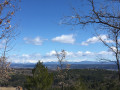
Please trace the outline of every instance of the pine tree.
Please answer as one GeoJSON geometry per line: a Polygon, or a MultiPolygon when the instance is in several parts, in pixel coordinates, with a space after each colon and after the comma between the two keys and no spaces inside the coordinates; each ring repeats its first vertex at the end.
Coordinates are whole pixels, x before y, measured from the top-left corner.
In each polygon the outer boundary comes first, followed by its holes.
{"type": "Polygon", "coordinates": [[[40,60],[36,65],[32,71],[33,76],[28,76],[26,79],[25,88],[29,90],[45,90],[49,88],[52,84],[53,80],[53,76],[50,72],[49,74],[48,71],[47,67],[44,66],[42,62],[41,64],[40,60]]]}

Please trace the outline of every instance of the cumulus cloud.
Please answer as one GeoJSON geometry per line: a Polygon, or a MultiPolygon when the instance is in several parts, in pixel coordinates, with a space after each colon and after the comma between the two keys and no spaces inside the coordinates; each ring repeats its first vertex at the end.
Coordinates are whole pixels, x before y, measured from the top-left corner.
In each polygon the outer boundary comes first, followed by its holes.
{"type": "Polygon", "coordinates": [[[72,34],[68,35],[63,35],[53,38],[52,41],[56,42],[65,43],[74,44],[75,40],[74,35],[72,34]]]}
{"type": "Polygon", "coordinates": [[[33,39],[25,37],[23,40],[25,41],[25,43],[29,44],[38,45],[42,45],[43,41],[48,39],[42,39],[39,37],[37,37],[33,39]]]}
{"type": "MultiPolygon", "coordinates": [[[[113,53],[109,51],[102,51],[95,53],[96,52],[84,51],[86,52],[79,51],[75,52],[69,51],[71,52],[67,51],[66,52],[66,59],[70,60],[69,61],[74,58],[74,60],[75,62],[79,60],[86,60],[84,59],[90,60],[90,58],[94,58],[95,60],[96,56],[98,56],[96,57],[101,56],[99,57],[104,56],[102,57],[107,56],[112,56],[113,53]]],[[[46,53],[45,57],[47,60],[47,58],[51,59],[55,60],[53,59],[57,60],[56,55],[55,57],[56,52],[57,51],[53,50],[51,51],[47,53],[46,53]]],[[[59,50],[58,53],[60,53],[59,50]]]]}
{"type": "Polygon", "coordinates": [[[79,51],[75,54],[79,56],[83,56],[83,52],[81,51],[79,51]]]}
{"type": "MultiPolygon", "coordinates": [[[[58,60],[56,56],[54,55],[56,54],[55,50],[53,50],[49,52],[43,55],[42,55],[39,53],[29,54],[15,55],[11,55],[8,60],[9,60],[15,63],[35,63],[39,61],[37,60],[41,60],[43,62],[53,62],[51,61],[55,62],[59,61],[58,60]]],[[[79,51],[75,52],[69,51],[71,52],[67,51],[66,52],[66,57],[65,61],[66,59],[69,63],[69,61],[75,62],[87,60],[87,61],[91,60],[89,61],[94,60],[96,60],[96,56],[99,57],[103,56],[104,57],[109,56],[109,59],[112,55],[113,57],[112,52],[108,51],[102,51],[95,53],[96,52],[84,51],[86,52],[79,51]]]]}
{"type": "Polygon", "coordinates": [[[79,51],[75,53],[76,57],[87,56],[91,56],[94,55],[92,56],[96,55],[92,52],[88,51],[85,52],[79,51]]]}
{"type": "Polygon", "coordinates": [[[99,55],[112,55],[114,53],[106,51],[102,51],[97,54],[99,55]]]}
{"type": "Polygon", "coordinates": [[[85,54],[88,55],[93,55],[95,53],[89,52],[91,51],[86,51],[85,54]]]}
{"type": "Polygon", "coordinates": [[[53,50],[45,54],[48,56],[52,56],[56,54],[56,52],[57,51],[53,50]]]}
{"type": "MultiPolygon", "coordinates": [[[[51,51],[47,53],[46,52],[46,56],[55,56],[56,55],[56,51],[54,50],[51,51]]],[[[66,52],[66,56],[73,57],[75,57],[75,54],[72,52],[64,51],[66,52]]],[[[57,52],[60,53],[60,52],[61,51],[57,52]]]]}
{"type": "Polygon", "coordinates": [[[35,53],[37,54],[27,54],[17,55],[13,55],[9,56],[8,61],[12,62],[13,63],[36,63],[40,60],[42,62],[52,62],[52,61],[56,62],[59,60],[55,59],[57,58],[52,56],[46,57],[46,55],[42,55],[39,53],[35,53]]]}
{"type": "Polygon", "coordinates": [[[109,39],[108,39],[107,35],[102,35],[98,36],[95,36],[91,38],[90,38],[87,40],[82,42],[81,45],[86,45],[87,47],[87,45],[99,42],[102,42],[98,39],[100,38],[107,43],[113,43],[113,41],[109,39]]]}
{"type": "Polygon", "coordinates": [[[76,55],[72,52],[70,52],[66,51],[66,55],[70,57],[76,57],[76,55]]]}
{"type": "Polygon", "coordinates": [[[13,55],[9,56],[9,60],[15,63],[35,63],[39,61],[37,60],[41,60],[42,57],[41,54],[37,53],[33,54],[27,54],[17,55],[13,55]]]}

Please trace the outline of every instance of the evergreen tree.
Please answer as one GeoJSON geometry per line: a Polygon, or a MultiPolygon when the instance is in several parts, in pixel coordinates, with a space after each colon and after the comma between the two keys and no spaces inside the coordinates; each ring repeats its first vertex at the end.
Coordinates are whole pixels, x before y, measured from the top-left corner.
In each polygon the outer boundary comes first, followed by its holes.
{"type": "Polygon", "coordinates": [[[44,66],[42,62],[41,64],[40,60],[36,65],[32,71],[33,76],[28,76],[26,79],[25,88],[29,90],[44,90],[48,89],[51,85],[53,81],[53,76],[50,72],[49,74],[48,71],[47,67],[44,66]]]}

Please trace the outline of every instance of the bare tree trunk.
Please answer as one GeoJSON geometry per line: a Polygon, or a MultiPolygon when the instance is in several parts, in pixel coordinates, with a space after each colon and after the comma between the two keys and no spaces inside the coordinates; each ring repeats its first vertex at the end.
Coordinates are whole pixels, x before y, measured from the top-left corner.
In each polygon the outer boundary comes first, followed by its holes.
{"type": "Polygon", "coordinates": [[[63,67],[63,62],[66,56],[66,54],[65,50],[62,50],[61,53],[58,53],[56,50],[56,55],[58,59],[58,61],[60,65],[59,64],[60,70],[60,74],[61,78],[60,76],[61,82],[62,82],[60,86],[61,86],[61,90],[64,90],[64,78],[65,80],[64,76],[63,67]]]}
{"type": "Polygon", "coordinates": [[[120,69],[119,64],[119,60],[117,60],[117,66],[118,70],[119,82],[120,80],[120,69]]]}

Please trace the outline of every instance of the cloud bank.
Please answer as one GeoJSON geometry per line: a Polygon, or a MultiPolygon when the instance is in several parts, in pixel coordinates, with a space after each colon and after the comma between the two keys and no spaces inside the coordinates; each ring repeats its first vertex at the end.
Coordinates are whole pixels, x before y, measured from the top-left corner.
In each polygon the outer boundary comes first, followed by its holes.
{"type": "MultiPolygon", "coordinates": [[[[55,55],[57,53],[55,52],[57,51],[53,50],[49,52],[44,55],[42,55],[39,53],[29,54],[15,55],[11,55],[9,58],[9,60],[15,63],[35,63],[39,60],[41,60],[43,62],[57,62],[58,60],[55,55]]],[[[72,62],[78,62],[86,60],[88,61],[92,61],[93,59],[93,61],[97,59],[95,58],[99,56],[100,57],[104,57],[109,56],[110,59],[113,55],[112,56],[112,52],[104,51],[96,52],[98,53],[88,51],[84,52],[81,51],[73,52],[66,51],[66,59],[65,60],[72,62]]]]}

